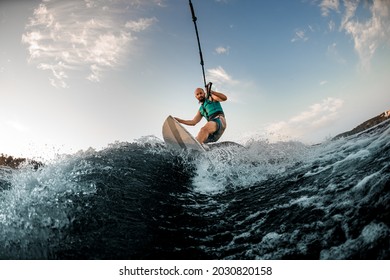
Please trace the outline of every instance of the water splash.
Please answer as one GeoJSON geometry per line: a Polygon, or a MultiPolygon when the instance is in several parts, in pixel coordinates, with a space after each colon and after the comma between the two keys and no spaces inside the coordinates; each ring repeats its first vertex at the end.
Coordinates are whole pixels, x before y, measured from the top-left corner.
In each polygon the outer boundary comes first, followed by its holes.
{"type": "Polygon", "coordinates": [[[291,168],[300,164],[307,159],[310,153],[310,147],[298,142],[286,142],[270,143],[266,141],[250,141],[242,148],[233,146],[219,149],[215,149],[202,155],[196,162],[196,175],[193,179],[193,184],[196,191],[202,193],[217,193],[239,188],[246,188],[260,183],[272,177],[285,173],[291,168]]]}
{"type": "Polygon", "coordinates": [[[37,171],[27,165],[17,170],[8,170],[8,176],[2,178],[8,183],[8,188],[0,191],[0,258],[42,258],[51,258],[51,248],[58,244],[63,230],[70,226],[74,218],[75,201],[82,197],[90,195],[96,192],[96,187],[92,181],[81,179],[90,173],[92,169],[90,164],[76,155],[45,166],[37,171]]]}

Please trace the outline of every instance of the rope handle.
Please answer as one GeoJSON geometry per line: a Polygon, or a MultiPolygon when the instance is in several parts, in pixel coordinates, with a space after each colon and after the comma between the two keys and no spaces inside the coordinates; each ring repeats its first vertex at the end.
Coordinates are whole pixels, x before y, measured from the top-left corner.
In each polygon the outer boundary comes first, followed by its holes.
{"type": "Polygon", "coordinates": [[[206,85],[205,89],[206,87],[206,98],[208,99],[210,97],[212,98],[211,94],[212,82],[210,82],[206,85]]]}

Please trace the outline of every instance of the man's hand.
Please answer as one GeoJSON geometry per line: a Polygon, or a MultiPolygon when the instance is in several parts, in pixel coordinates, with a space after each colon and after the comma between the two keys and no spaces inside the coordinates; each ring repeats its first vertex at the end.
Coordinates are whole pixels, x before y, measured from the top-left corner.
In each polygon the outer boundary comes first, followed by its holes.
{"type": "Polygon", "coordinates": [[[175,119],[180,123],[191,126],[193,126],[200,122],[202,118],[201,114],[200,114],[199,110],[198,110],[195,116],[192,120],[185,120],[175,117],[173,118],[175,119]]]}
{"type": "Polygon", "coordinates": [[[206,89],[205,87],[207,95],[211,94],[211,90],[212,84],[210,81],[206,86],[206,89]]]}

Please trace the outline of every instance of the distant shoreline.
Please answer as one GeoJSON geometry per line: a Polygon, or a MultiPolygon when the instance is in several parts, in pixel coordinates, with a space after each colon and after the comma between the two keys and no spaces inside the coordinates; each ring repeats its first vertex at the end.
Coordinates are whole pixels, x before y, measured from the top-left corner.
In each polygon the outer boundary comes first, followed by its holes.
{"type": "Polygon", "coordinates": [[[15,169],[16,169],[25,164],[29,164],[30,165],[36,170],[44,164],[42,163],[34,160],[30,160],[25,158],[15,158],[15,157],[3,154],[1,154],[0,157],[0,167],[2,166],[9,167],[15,169]]]}
{"type": "Polygon", "coordinates": [[[372,127],[390,118],[390,110],[388,110],[375,117],[372,118],[362,123],[353,129],[349,131],[337,135],[331,140],[335,140],[341,138],[346,137],[359,133],[372,127]]]}

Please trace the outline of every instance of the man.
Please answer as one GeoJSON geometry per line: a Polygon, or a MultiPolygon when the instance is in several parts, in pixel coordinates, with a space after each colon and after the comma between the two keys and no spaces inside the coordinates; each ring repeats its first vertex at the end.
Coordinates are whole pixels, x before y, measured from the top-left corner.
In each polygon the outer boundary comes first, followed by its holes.
{"type": "Polygon", "coordinates": [[[206,90],[211,93],[207,99],[205,91],[201,88],[197,88],[194,93],[196,98],[201,105],[195,116],[192,120],[184,120],[175,117],[176,120],[181,123],[186,125],[193,126],[200,122],[202,118],[202,116],[206,118],[207,122],[200,130],[196,138],[200,144],[204,143],[215,142],[221,137],[224,132],[226,128],[226,121],[222,107],[220,103],[227,100],[227,97],[223,94],[219,92],[213,91],[207,87],[206,90]]]}

